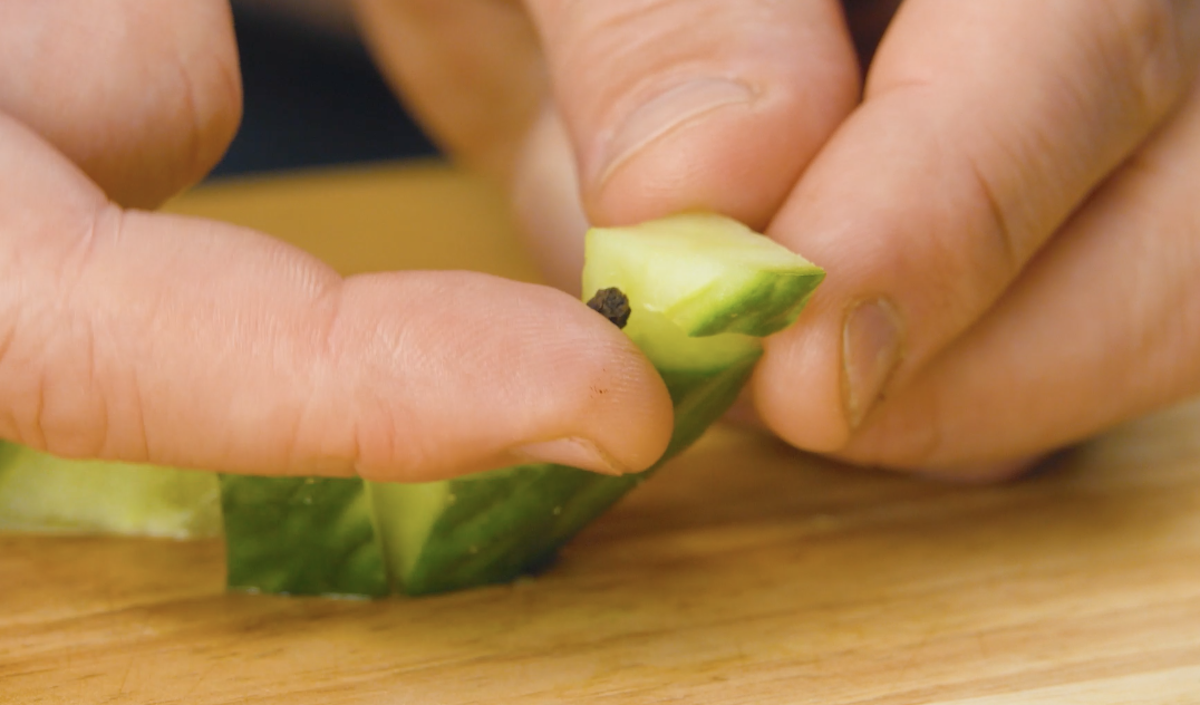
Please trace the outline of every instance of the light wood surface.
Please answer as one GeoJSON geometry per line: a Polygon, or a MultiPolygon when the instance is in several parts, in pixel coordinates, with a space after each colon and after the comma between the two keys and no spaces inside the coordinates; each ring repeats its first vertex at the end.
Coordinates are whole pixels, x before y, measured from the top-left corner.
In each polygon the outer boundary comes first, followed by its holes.
{"type": "MultiPolygon", "coordinates": [[[[719,429],[579,537],[549,574],[519,584],[422,599],[355,602],[224,594],[221,543],[0,536],[0,703],[381,703],[821,703],[867,705],[930,703],[938,705],[1200,703],[1200,404],[1193,403],[1129,425],[1060,457],[1039,475],[1004,487],[957,487],[838,467],[743,430],[719,429]]],[[[481,185],[438,167],[422,166],[227,185],[197,191],[171,209],[251,224],[320,252],[346,272],[401,266],[473,266],[533,279],[532,270],[515,248],[498,198],[481,185]]]]}

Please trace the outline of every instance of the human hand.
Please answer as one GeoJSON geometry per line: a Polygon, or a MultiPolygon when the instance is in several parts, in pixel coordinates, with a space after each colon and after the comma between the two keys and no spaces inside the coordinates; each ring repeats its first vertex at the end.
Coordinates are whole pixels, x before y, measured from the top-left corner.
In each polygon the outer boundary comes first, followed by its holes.
{"type": "Polygon", "coordinates": [[[223,0],[164,3],[18,0],[0,4],[0,288],[0,437],[66,456],[105,458],[264,474],[362,475],[372,479],[432,479],[536,457],[604,471],[645,468],[661,455],[670,434],[670,401],[657,374],[620,331],[565,293],[482,275],[448,272],[378,274],[343,279],[312,257],[259,233],[231,225],[143,212],[199,178],[215,163],[235,131],[240,109],[240,82],[228,6],[223,0]]]}
{"type": "MultiPolygon", "coordinates": [[[[364,24],[387,70],[420,116],[451,150],[508,180],[543,261],[565,287],[577,276],[583,225],[627,223],[690,208],[716,210],[756,226],[825,267],[829,275],[797,326],[771,340],[750,390],[761,421],[793,445],[859,462],[967,479],[996,479],[1023,470],[1030,459],[1139,414],[1200,392],[1200,219],[1194,203],[1200,176],[1200,4],[1183,0],[961,2],[957,0],[907,0],[892,20],[867,75],[861,99],[851,37],[835,0],[790,3],[750,0],[568,2],[543,0],[442,3],[435,0],[359,0],[364,24]]],[[[850,12],[889,16],[897,2],[848,2],[850,12]]]]}

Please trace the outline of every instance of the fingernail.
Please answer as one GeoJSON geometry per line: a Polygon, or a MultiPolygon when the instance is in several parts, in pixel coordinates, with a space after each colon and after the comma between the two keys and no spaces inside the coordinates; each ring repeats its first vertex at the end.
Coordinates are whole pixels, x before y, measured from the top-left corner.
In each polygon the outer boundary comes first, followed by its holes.
{"type": "Polygon", "coordinates": [[[551,441],[528,444],[512,450],[513,454],[527,461],[559,464],[616,476],[625,474],[628,470],[615,461],[590,441],[579,437],[568,437],[551,441]]]}
{"type": "Polygon", "coordinates": [[[602,157],[594,174],[596,183],[603,184],[614,171],[654,141],[694,118],[724,106],[750,103],[755,95],[752,89],[742,82],[723,78],[700,78],[672,87],[637,108],[609,138],[601,149],[602,157]]]}
{"type": "Polygon", "coordinates": [[[859,303],[851,310],[846,319],[843,330],[843,359],[844,399],[849,423],[852,429],[857,428],[878,400],[886,384],[901,360],[903,332],[900,317],[895,307],[885,297],[859,303]]]}

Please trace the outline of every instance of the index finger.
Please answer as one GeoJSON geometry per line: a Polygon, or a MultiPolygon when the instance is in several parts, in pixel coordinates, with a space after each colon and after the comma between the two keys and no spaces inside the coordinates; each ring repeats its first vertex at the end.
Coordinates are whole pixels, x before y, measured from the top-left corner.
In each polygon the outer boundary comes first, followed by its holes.
{"type": "Polygon", "coordinates": [[[385,273],[343,279],[313,257],[255,231],[215,222],[120,210],[64,158],[19,124],[0,116],[0,264],[0,436],[58,454],[261,474],[351,475],[388,480],[434,479],[534,458],[610,472],[648,468],[664,451],[672,429],[670,400],[658,374],[623,333],[575,299],[552,289],[462,272],[385,273]]]}

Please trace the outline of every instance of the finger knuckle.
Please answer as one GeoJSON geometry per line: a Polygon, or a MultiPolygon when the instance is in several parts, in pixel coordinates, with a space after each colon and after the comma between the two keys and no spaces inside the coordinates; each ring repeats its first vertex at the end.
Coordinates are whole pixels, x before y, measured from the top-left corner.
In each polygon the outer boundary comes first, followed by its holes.
{"type": "Polygon", "coordinates": [[[65,219],[55,224],[72,235],[61,238],[61,232],[11,240],[6,261],[16,264],[5,274],[0,292],[0,389],[6,413],[5,437],[36,447],[69,454],[94,452],[102,442],[95,432],[95,405],[90,393],[94,336],[88,320],[75,314],[73,302],[79,282],[80,262],[87,259],[87,247],[73,244],[90,242],[101,220],[98,212],[93,219],[65,219]]]}
{"type": "Polygon", "coordinates": [[[1007,279],[1017,273],[1029,255],[1031,237],[1023,221],[1015,212],[1014,206],[1006,201],[1004,194],[1007,190],[995,184],[979,160],[968,153],[965,159],[966,171],[977,194],[977,201],[984,214],[983,221],[988,224],[983,228],[992,234],[991,241],[994,245],[990,250],[990,261],[1001,263],[1002,278],[1007,279]]]}
{"type": "Polygon", "coordinates": [[[107,446],[108,416],[103,397],[96,393],[95,334],[87,320],[63,311],[48,312],[42,307],[30,304],[6,335],[0,350],[0,385],[4,390],[10,427],[5,429],[7,435],[17,442],[69,457],[94,457],[102,454],[107,446]]]}
{"type": "Polygon", "coordinates": [[[538,24],[559,77],[578,83],[580,77],[599,77],[604,80],[586,81],[586,92],[580,92],[579,101],[590,103],[599,114],[605,106],[628,109],[624,102],[644,98],[646,93],[661,89],[661,81],[680,81],[682,74],[707,73],[719,69],[726,74],[731,68],[725,61],[749,35],[739,30],[738,23],[746,23],[748,12],[731,13],[728,3],[700,0],[688,3],[685,16],[681,4],[671,0],[640,0],[624,3],[562,2],[538,24]]]}
{"type": "Polygon", "coordinates": [[[1189,81],[1180,40],[1177,0],[1107,0],[1101,5],[1112,20],[1113,30],[1100,47],[1101,59],[1113,84],[1125,88],[1126,99],[1143,114],[1156,117],[1165,113],[1184,95],[1189,81]]]}
{"type": "Polygon", "coordinates": [[[310,310],[324,321],[314,339],[314,372],[302,395],[291,435],[288,465],[294,468],[310,468],[316,465],[322,472],[341,475],[354,474],[369,478],[388,476],[408,477],[427,463],[429,438],[420,432],[419,416],[404,401],[383,391],[394,388],[396,371],[390,363],[391,355],[384,352],[406,347],[381,326],[363,323],[362,319],[346,313],[354,305],[346,299],[353,296],[343,279],[334,279],[327,283],[320,295],[310,305],[310,310]]]}
{"type": "Polygon", "coordinates": [[[659,0],[644,0],[633,3],[611,3],[601,8],[588,3],[564,3],[559,6],[553,21],[544,21],[541,28],[550,45],[558,49],[563,64],[572,67],[574,75],[595,67],[598,59],[602,58],[607,72],[621,73],[632,70],[650,57],[650,47],[666,47],[662,40],[673,32],[677,24],[659,20],[667,11],[669,3],[659,0]]]}
{"type": "Polygon", "coordinates": [[[142,405],[143,395],[135,367],[111,364],[113,339],[95,298],[94,275],[104,265],[98,254],[108,243],[120,241],[125,222],[123,211],[107,204],[98,208],[68,247],[60,251],[53,287],[56,293],[49,299],[58,310],[46,317],[47,328],[41,353],[44,364],[36,423],[50,451],[73,457],[120,457],[133,462],[147,458],[147,437],[142,405]]]}

